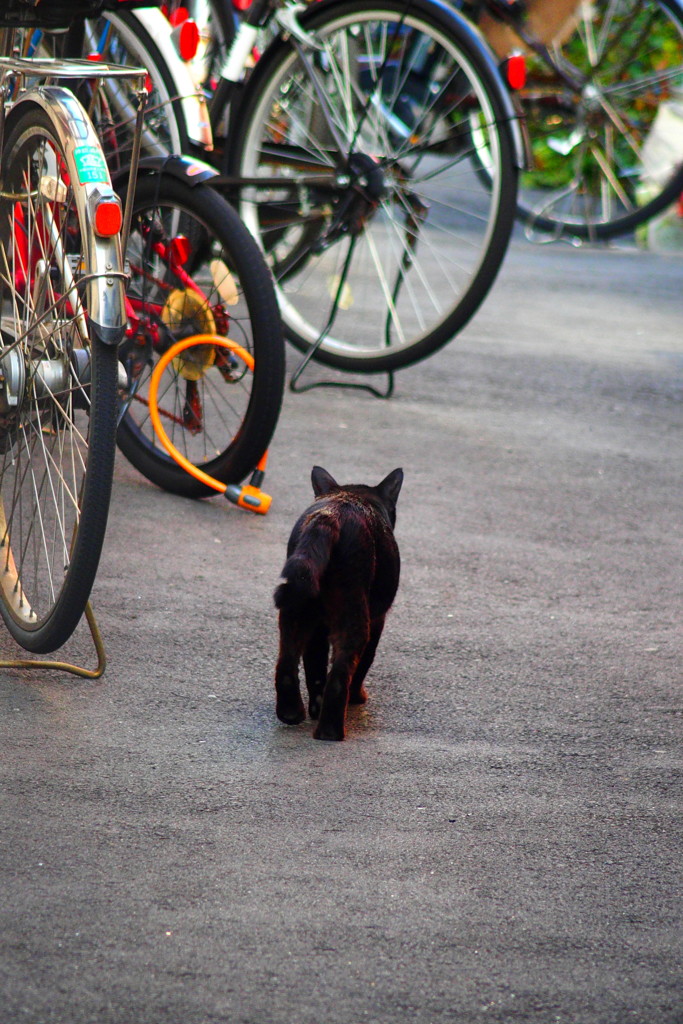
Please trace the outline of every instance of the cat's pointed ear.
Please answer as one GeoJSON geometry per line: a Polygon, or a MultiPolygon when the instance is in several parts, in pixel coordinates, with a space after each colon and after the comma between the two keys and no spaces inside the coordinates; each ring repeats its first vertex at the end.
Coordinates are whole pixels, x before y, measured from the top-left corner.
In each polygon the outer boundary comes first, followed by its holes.
{"type": "Polygon", "coordinates": [[[397,468],[388,475],[377,487],[377,491],[385,502],[391,506],[395,507],[404,478],[403,469],[397,468]]]}
{"type": "Polygon", "coordinates": [[[338,490],[339,486],[332,476],[324,469],[318,466],[314,466],[311,475],[313,489],[315,497],[319,497],[334,490],[338,490]]]}

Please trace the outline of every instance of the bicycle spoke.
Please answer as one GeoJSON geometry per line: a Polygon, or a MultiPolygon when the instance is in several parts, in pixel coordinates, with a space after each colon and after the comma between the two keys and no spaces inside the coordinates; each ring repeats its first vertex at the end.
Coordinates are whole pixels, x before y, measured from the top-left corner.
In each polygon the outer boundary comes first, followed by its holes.
{"type": "Polygon", "coordinates": [[[609,185],[613,193],[627,209],[630,204],[630,200],[613,172],[611,162],[604,150],[595,143],[593,143],[590,148],[593,155],[603,175],[602,181],[609,185]]]}

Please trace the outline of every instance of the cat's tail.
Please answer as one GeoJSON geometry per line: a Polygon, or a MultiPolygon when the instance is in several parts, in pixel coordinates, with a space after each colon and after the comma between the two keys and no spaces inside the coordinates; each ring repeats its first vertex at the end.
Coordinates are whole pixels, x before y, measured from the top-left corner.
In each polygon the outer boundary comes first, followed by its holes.
{"type": "Polygon", "coordinates": [[[274,595],[274,601],[277,609],[299,610],[309,601],[316,598],[320,591],[320,580],[329,562],[332,551],[339,537],[340,528],[337,518],[322,512],[311,516],[303,527],[294,550],[284,565],[281,575],[282,581],[276,589],[274,595]]]}

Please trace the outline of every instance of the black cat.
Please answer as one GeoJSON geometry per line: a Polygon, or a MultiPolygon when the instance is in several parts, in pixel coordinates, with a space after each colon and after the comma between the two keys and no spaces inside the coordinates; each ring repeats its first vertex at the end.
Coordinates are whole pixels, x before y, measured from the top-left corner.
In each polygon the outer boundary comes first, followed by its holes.
{"type": "Polygon", "coordinates": [[[279,612],[280,646],[275,678],[277,718],[288,724],[297,724],[306,717],[299,686],[298,665],[303,656],[311,719],[319,719],[313,736],[321,740],[343,740],[347,703],[363,704],[368,698],[363,682],[372,663],[388,611],[394,599],[399,582],[400,558],[393,532],[396,516],[396,504],[403,480],[403,470],[395,469],[378,486],[354,485],[341,486],[322,468],[315,466],[311,475],[316,500],[299,518],[290,537],[281,582],[273,596],[279,612]]]}

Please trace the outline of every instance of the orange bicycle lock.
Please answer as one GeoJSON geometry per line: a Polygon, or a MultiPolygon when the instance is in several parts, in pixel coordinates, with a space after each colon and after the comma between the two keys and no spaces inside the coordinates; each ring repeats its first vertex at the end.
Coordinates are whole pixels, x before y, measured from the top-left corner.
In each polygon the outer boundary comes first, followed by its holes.
{"type": "Polygon", "coordinates": [[[160,358],[151,374],[148,397],[150,416],[154,430],[159,440],[170,456],[191,475],[201,482],[222,494],[233,503],[244,509],[261,514],[267,514],[273,499],[259,488],[263,479],[267,457],[267,451],[263,454],[253,473],[249,484],[244,485],[223,483],[204,472],[192,463],[176,449],[168,437],[162,425],[157,402],[157,394],[159,382],[164,371],[170,362],[186,349],[198,345],[213,345],[227,349],[239,357],[252,373],[254,368],[254,360],[251,354],[235,342],[220,336],[209,334],[197,334],[180,340],[170,347],[160,358]]]}

